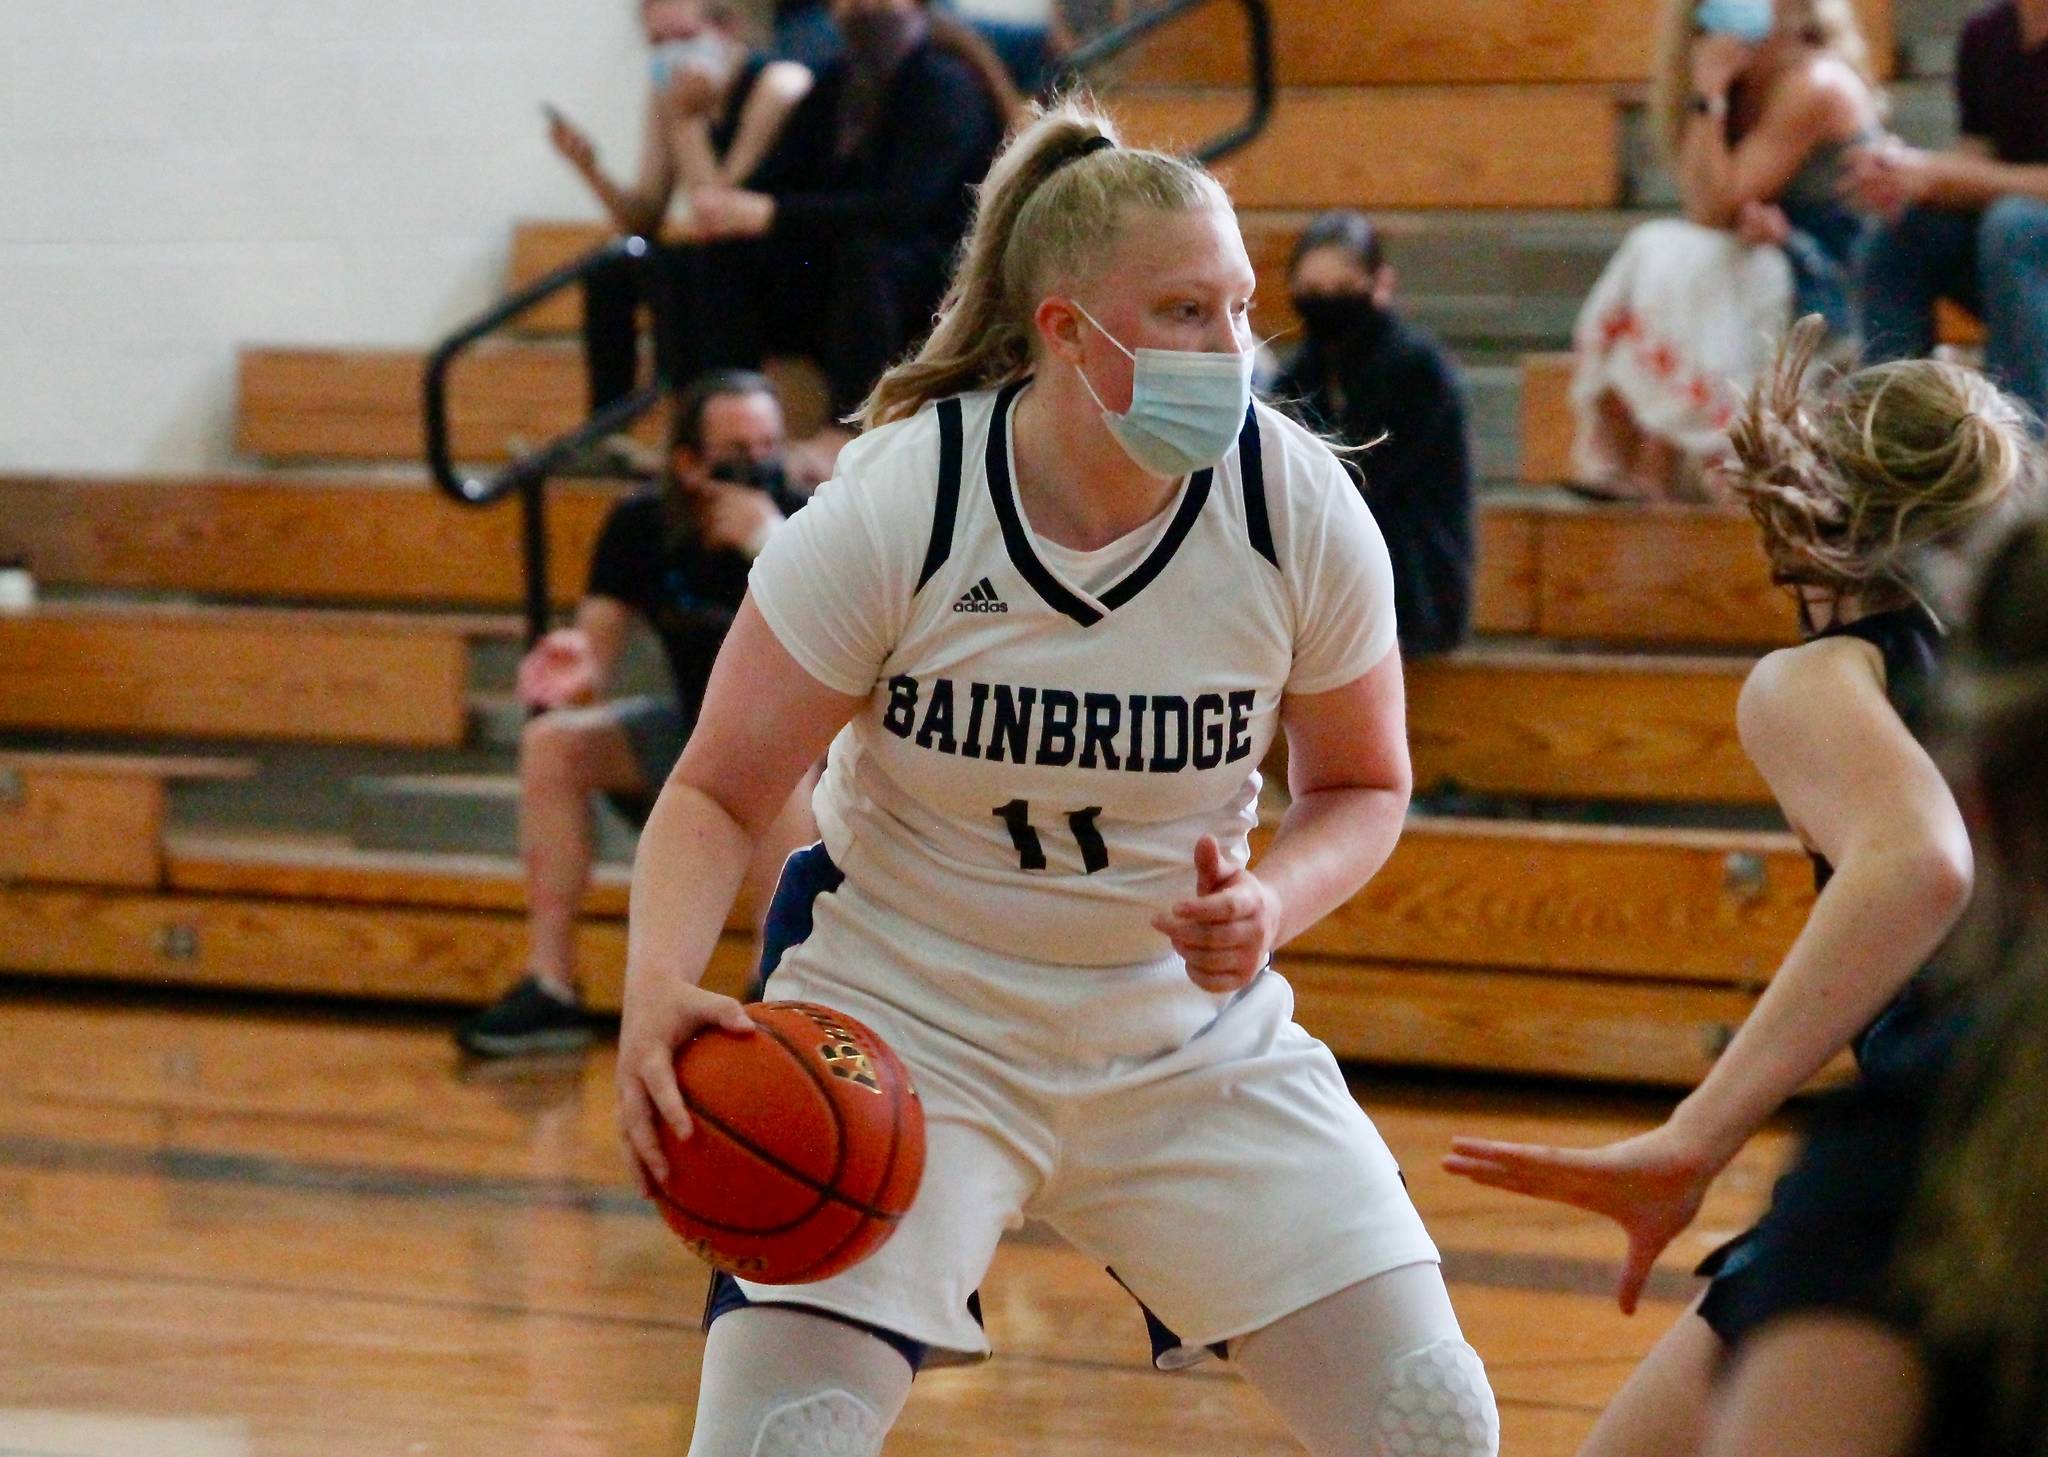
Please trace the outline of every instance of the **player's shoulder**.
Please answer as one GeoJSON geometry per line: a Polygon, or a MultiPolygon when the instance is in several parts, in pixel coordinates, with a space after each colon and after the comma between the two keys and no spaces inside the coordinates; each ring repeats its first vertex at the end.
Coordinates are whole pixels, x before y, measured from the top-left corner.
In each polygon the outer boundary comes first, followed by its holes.
{"type": "Polygon", "coordinates": [[[1316,517],[1346,497],[1357,498],[1357,483],[1331,446],[1324,439],[1285,412],[1260,400],[1253,405],[1258,441],[1258,460],[1241,459],[1240,465],[1248,477],[1256,470],[1260,481],[1246,483],[1263,488],[1268,511],[1279,515],[1316,517]]]}
{"type": "Polygon", "coordinates": [[[863,432],[840,451],[830,480],[820,490],[820,500],[828,493],[842,497],[879,526],[901,531],[907,521],[929,523],[939,488],[942,456],[940,404],[927,404],[912,415],[863,432]]]}

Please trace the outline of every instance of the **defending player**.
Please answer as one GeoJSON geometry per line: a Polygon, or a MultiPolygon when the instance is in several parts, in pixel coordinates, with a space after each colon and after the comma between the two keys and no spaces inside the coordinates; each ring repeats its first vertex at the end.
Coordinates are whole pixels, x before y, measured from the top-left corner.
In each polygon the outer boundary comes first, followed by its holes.
{"type": "Polygon", "coordinates": [[[1315,1454],[1490,1456],[1498,1425],[1482,1367],[1455,1322],[1432,1247],[1388,1153],[1326,1049],[1298,1028],[1270,952],[1346,899],[1381,865],[1397,839],[1410,782],[1387,553],[1357,491],[1321,442],[1249,398],[1251,270],[1228,198],[1199,167],[1119,145],[1096,113],[1068,103],[1024,129],[994,166],[938,328],[917,358],[884,376],[833,481],[762,556],[692,739],[652,817],[636,868],[620,1073],[622,1130],[649,1175],[663,1173],[653,1120],[690,1126],[670,1069],[674,1049],[703,1025],[746,1028],[743,1009],[696,986],[755,840],[806,766],[831,745],[817,806],[824,844],[791,858],[770,924],[785,944],[767,993],[830,1003],[880,1031],[914,1070],[926,1110],[929,1158],[919,1200],[887,1247],[846,1274],[799,1288],[715,1282],[693,1454],[876,1453],[926,1356],[987,1351],[972,1299],[1004,1229],[1036,1214],[1110,1269],[1162,1322],[1161,1364],[1227,1353],[1315,1454]],[[1245,868],[1263,754],[1284,728],[1293,804],[1255,875],[1245,868]]]}
{"type": "MultiPolygon", "coordinates": [[[[1710,1184],[1759,1127],[1846,1046],[1870,1076],[1916,1060],[1958,1028],[1921,970],[1966,907],[1972,872],[1969,838],[1955,798],[1917,737],[1942,630],[1921,586],[1929,552],[1962,547],[1970,532],[2030,486],[2025,426],[2018,408],[1975,371],[1932,360],[1878,365],[1829,382],[1807,383],[1820,323],[1810,318],[1793,334],[1733,433],[1741,468],[1734,488],[1759,522],[1775,580],[1798,591],[1808,642],[1766,656],[1745,684],[1737,712],[1742,741],[1814,859],[1819,899],[1758,1004],[1700,1086],[1656,1130],[1602,1147],[1571,1150],[1459,1138],[1445,1167],[1483,1183],[1575,1205],[1614,1218],[1630,1237],[1619,1300],[1630,1312],[1658,1254],[1694,1220],[1710,1184]]],[[[1581,1449],[1581,1457],[1681,1457],[1699,1450],[1706,1397],[1727,1345],[1798,1294],[1757,1266],[1775,1216],[1719,1251],[1700,1269],[1714,1281],[1629,1378],[1581,1449]]]]}

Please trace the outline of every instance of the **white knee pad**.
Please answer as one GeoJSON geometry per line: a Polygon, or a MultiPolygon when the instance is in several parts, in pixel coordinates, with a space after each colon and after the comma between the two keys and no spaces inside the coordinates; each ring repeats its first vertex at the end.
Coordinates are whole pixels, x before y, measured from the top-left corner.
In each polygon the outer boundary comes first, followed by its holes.
{"type": "Polygon", "coordinates": [[[863,1398],[844,1390],[834,1389],[818,1392],[775,1408],[767,1413],[745,1457],[878,1457],[887,1428],[880,1413],[863,1398]]]}
{"type": "Polygon", "coordinates": [[[1394,1363],[1374,1411],[1367,1449],[1370,1457],[1497,1457],[1499,1442],[1498,1412],[1482,1362],[1474,1349],[1462,1340],[1442,1340],[1407,1354],[1394,1363]]]}

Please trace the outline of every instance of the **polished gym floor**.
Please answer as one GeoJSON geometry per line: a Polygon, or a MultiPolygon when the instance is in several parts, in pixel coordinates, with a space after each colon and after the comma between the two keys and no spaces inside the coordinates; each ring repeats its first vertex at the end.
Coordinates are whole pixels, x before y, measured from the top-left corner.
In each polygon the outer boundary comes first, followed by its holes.
{"type": "MultiPolygon", "coordinates": [[[[584,1056],[506,1066],[466,1067],[451,1048],[445,1018],[224,1001],[170,1003],[0,983],[0,1454],[40,1457],[617,1457],[682,1453],[687,1445],[705,1276],[632,1189],[612,1134],[610,1043],[584,1056]]],[[[1620,1317],[1609,1295],[1620,1238],[1592,1218],[1473,1187],[1437,1172],[1436,1160],[1455,1132],[1586,1143],[1646,1125],[1667,1102],[1663,1095],[1361,1073],[1353,1086],[1398,1155],[1440,1247],[1465,1329],[1490,1366],[1511,1457],[1565,1457],[1607,1397],[1690,1296],[1689,1264],[1755,1212],[1788,1145],[1782,1133],[1760,1139],[1722,1180],[1697,1229],[1668,1254],[1640,1314],[1620,1317]]],[[[1288,1454],[1297,1450],[1250,1389],[1214,1363],[1178,1376],[1152,1372],[1137,1311],[1098,1269],[1033,1227],[1005,1245],[983,1291],[996,1360],[919,1379],[890,1454],[1288,1454]]]]}

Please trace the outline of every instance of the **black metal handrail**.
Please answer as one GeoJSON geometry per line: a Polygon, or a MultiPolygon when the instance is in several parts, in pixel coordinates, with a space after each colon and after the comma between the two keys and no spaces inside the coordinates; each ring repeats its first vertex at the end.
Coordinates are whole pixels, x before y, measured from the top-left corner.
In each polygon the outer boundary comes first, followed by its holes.
{"type": "MultiPolygon", "coordinates": [[[[438,487],[453,500],[472,506],[488,505],[515,491],[521,496],[524,611],[529,645],[546,632],[550,609],[547,592],[545,486],[553,471],[565,460],[630,425],[660,402],[663,385],[657,380],[596,411],[580,425],[488,474],[464,474],[455,467],[448,412],[448,381],[456,363],[465,352],[527,310],[621,260],[645,267],[651,246],[645,237],[626,235],[601,244],[500,300],[447,337],[428,355],[422,383],[426,465],[438,487]]],[[[1246,19],[1250,52],[1251,105],[1244,121],[1194,150],[1193,157],[1206,165],[1247,144],[1266,126],[1274,103],[1274,71],[1269,0],[1236,0],[1246,19]]],[[[1162,26],[1217,0],[1164,0],[1077,46],[1063,58],[1055,86],[1062,89],[1082,81],[1088,70],[1124,53],[1162,26]]]]}

